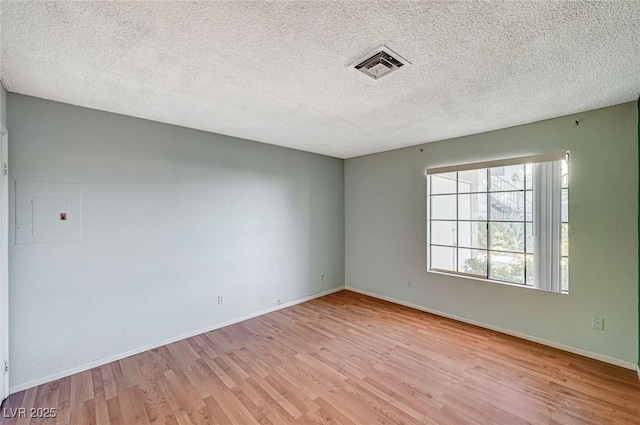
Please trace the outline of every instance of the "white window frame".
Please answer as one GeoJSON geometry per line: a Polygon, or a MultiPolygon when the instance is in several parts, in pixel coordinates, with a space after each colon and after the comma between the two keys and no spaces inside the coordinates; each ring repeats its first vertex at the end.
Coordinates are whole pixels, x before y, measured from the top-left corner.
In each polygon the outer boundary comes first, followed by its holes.
{"type": "MultiPolygon", "coordinates": [[[[562,236],[563,227],[567,233],[564,237],[568,238],[568,209],[563,214],[562,207],[562,197],[566,196],[568,208],[569,185],[568,178],[569,151],[546,154],[432,168],[426,169],[427,229],[426,249],[427,253],[426,264],[428,272],[528,288],[540,289],[558,293],[568,293],[568,284],[563,288],[562,281],[562,271],[565,266],[568,282],[568,247],[563,253],[562,236]],[[489,224],[499,222],[490,218],[491,211],[490,194],[494,193],[487,180],[487,216],[484,220],[487,226],[486,247],[476,249],[486,252],[486,275],[478,275],[461,271],[458,262],[452,266],[455,270],[432,268],[431,263],[432,246],[443,246],[432,241],[431,197],[439,195],[431,193],[431,176],[436,174],[468,171],[523,164],[533,164],[534,175],[531,189],[523,187],[525,209],[527,192],[532,189],[533,199],[533,219],[534,248],[533,253],[527,250],[526,238],[527,230],[527,219],[524,213],[522,220],[513,220],[512,223],[523,223],[525,239],[522,255],[524,255],[524,283],[519,283],[500,280],[491,277],[490,264],[490,256],[498,251],[490,246],[489,224]],[[527,255],[534,257],[535,285],[527,283],[527,255]],[[560,169],[560,160],[566,160],[567,168],[567,175],[563,176],[560,169]]],[[[468,221],[459,217],[459,196],[466,193],[460,191],[459,183],[455,183],[456,209],[455,219],[443,219],[455,222],[456,239],[449,247],[453,247],[456,253],[455,258],[459,261],[459,250],[473,247],[464,247],[459,245],[459,233],[460,223],[468,221]]]]}

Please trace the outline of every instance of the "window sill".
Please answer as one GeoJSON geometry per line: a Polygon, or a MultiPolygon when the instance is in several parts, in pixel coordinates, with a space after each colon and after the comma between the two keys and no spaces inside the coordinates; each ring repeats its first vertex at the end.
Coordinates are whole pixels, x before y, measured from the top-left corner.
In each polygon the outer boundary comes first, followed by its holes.
{"type": "Polygon", "coordinates": [[[521,284],[507,282],[494,280],[485,278],[481,278],[470,275],[459,274],[453,273],[448,273],[440,271],[431,270],[427,270],[427,273],[463,279],[489,283],[507,286],[522,288],[539,291],[563,295],[568,295],[568,291],[556,292],[534,287],[521,284]]]}

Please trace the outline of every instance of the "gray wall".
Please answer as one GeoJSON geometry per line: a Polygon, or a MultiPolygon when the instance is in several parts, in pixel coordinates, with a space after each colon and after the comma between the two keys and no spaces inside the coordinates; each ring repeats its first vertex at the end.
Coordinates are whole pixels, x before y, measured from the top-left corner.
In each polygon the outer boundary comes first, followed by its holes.
{"type": "Polygon", "coordinates": [[[285,302],[344,285],[344,185],[342,160],[18,95],[8,94],[8,119],[10,130],[10,181],[23,180],[78,183],[82,184],[83,240],[72,243],[14,244],[15,205],[12,191],[10,217],[10,284],[11,386],[18,385],[88,363],[276,306],[279,299],[285,302]],[[217,295],[224,295],[224,305],[217,306],[217,295]]]}
{"type": "Polygon", "coordinates": [[[637,227],[638,195],[637,135],[638,115],[634,102],[613,107],[502,130],[346,160],[345,166],[346,250],[346,285],[444,313],[634,363],[638,357],[638,236],[637,227]],[[435,274],[426,272],[426,235],[425,168],[570,149],[570,293],[565,295],[435,274]],[[605,318],[605,332],[591,330],[592,315],[605,318]],[[414,282],[410,290],[405,283],[409,280],[414,282]]]}

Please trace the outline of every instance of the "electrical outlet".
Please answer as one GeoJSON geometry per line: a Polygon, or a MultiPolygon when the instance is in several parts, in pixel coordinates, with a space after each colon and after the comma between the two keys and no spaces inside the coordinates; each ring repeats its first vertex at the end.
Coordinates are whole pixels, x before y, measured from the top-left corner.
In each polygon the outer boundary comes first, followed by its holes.
{"type": "Polygon", "coordinates": [[[221,295],[219,295],[218,298],[218,305],[223,305],[224,303],[224,297],[221,295]]]}
{"type": "Polygon", "coordinates": [[[409,280],[407,282],[407,288],[412,288],[412,282],[413,281],[409,280]]]}
{"type": "Polygon", "coordinates": [[[278,299],[277,302],[278,305],[281,305],[283,303],[281,299],[278,299]]]}
{"type": "Polygon", "coordinates": [[[325,276],[323,273],[321,276],[321,283],[324,283],[325,281],[325,276]]]}
{"type": "Polygon", "coordinates": [[[598,330],[600,331],[604,331],[604,318],[593,316],[592,319],[592,329],[598,330]]]}

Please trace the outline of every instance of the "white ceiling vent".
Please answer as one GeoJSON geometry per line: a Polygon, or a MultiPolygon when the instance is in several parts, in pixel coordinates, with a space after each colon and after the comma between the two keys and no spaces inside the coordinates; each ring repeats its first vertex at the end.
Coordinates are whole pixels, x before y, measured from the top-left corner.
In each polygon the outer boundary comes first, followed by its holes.
{"type": "Polygon", "coordinates": [[[410,62],[400,56],[384,45],[376,49],[372,52],[350,65],[356,69],[376,80],[394,72],[403,66],[410,65],[410,62]]]}

